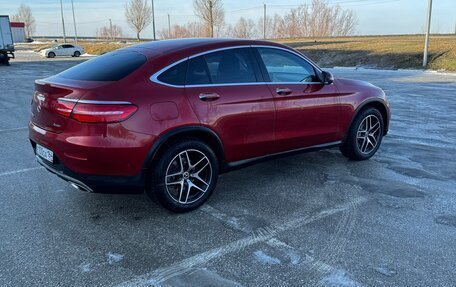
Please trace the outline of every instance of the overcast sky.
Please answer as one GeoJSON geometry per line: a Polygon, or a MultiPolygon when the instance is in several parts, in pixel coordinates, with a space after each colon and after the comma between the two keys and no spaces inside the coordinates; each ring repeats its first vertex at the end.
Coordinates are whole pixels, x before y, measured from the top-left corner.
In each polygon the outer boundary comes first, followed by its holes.
{"type": "MultiPolygon", "coordinates": [[[[356,30],[356,34],[397,34],[422,33],[424,29],[428,0],[326,0],[333,5],[337,3],[344,8],[355,10],[359,20],[356,30]]],[[[127,25],[124,14],[124,8],[127,0],[74,0],[78,34],[86,36],[95,36],[97,28],[109,25],[109,18],[116,24],[122,27],[124,33],[128,36],[134,36],[133,32],[127,25]]],[[[26,0],[22,1],[0,0],[0,14],[12,14],[16,13],[18,6],[23,3],[31,7],[37,23],[36,35],[62,35],[62,30],[59,0],[26,0]]],[[[223,0],[226,16],[226,23],[234,23],[242,16],[256,20],[262,16],[264,2],[268,5],[268,15],[276,13],[281,14],[299,4],[312,2],[309,0],[223,0]]],[[[193,13],[192,0],[155,0],[157,30],[167,27],[167,13],[171,15],[171,24],[184,24],[189,21],[197,20],[193,13]]],[[[434,0],[432,26],[432,33],[454,33],[456,20],[456,0],[434,0]]],[[[71,0],[63,0],[64,8],[64,17],[68,35],[74,35],[73,22],[71,10],[71,0]]],[[[142,32],[142,37],[152,37],[152,24],[142,32]]]]}

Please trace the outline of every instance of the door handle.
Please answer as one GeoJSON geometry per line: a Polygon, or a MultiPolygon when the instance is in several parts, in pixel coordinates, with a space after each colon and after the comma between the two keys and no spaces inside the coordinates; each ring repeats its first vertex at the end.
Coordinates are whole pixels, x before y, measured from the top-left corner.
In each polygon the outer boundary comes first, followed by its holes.
{"type": "Polygon", "coordinates": [[[276,91],[277,94],[280,95],[288,95],[292,93],[292,90],[289,88],[277,88],[276,91]]]}
{"type": "Polygon", "coordinates": [[[221,96],[216,93],[202,93],[199,95],[199,99],[206,102],[214,101],[219,99],[220,97],[221,96]]]}

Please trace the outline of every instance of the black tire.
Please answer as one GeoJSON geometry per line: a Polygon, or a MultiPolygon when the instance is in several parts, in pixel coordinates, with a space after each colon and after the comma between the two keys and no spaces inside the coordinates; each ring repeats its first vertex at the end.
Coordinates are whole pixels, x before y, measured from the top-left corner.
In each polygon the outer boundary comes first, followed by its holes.
{"type": "Polygon", "coordinates": [[[80,57],[81,53],[79,51],[75,51],[74,53],[74,57],[80,57]]]}
{"type": "Polygon", "coordinates": [[[179,213],[191,211],[202,205],[210,196],[215,188],[219,172],[218,164],[218,160],[212,149],[207,144],[197,139],[187,138],[172,143],[161,153],[151,166],[146,187],[146,193],[152,200],[156,200],[168,210],[179,213]],[[190,160],[190,165],[196,165],[191,170],[187,162],[188,157],[190,160]],[[206,191],[203,192],[192,186],[194,184],[206,191]],[[202,184],[205,179],[208,184],[202,184]]]}
{"type": "Polygon", "coordinates": [[[9,64],[9,58],[7,54],[2,54],[4,53],[0,54],[0,64],[3,64],[8,66],[9,64]]]}
{"type": "Polygon", "coordinates": [[[55,56],[56,56],[54,52],[49,52],[48,54],[48,58],[55,58],[55,56]]]}
{"type": "MultiPolygon", "coordinates": [[[[340,147],[342,154],[348,158],[354,160],[366,160],[372,157],[377,151],[381,144],[384,128],[384,120],[380,112],[374,108],[366,108],[358,114],[350,127],[343,143],[340,147]],[[376,131],[372,136],[368,129],[365,120],[369,121],[370,118],[374,123],[377,118],[379,124],[378,133],[376,131]],[[376,138],[376,143],[375,147],[372,146],[376,138]],[[364,128],[364,124],[366,124],[366,128],[364,128]],[[357,135],[361,135],[360,139],[357,135]],[[371,149],[369,150],[369,145],[371,149]]],[[[373,127],[372,131],[378,129],[373,127]]]]}

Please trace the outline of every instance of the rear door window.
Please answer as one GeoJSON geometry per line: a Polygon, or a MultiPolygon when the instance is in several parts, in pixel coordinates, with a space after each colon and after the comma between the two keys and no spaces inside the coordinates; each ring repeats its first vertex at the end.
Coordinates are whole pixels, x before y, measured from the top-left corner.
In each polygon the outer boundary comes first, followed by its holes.
{"type": "Polygon", "coordinates": [[[206,63],[204,60],[203,56],[201,56],[189,60],[187,76],[186,84],[189,85],[198,85],[211,84],[211,81],[206,63]]]}
{"type": "Polygon", "coordinates": [[[211,53],[204,56],[207,64],[211,79],[213,84],[238,83],[248,83],[257,81],[254,70],[251,55],[248,49],[244,48],[240,48],[236,49],[232,49],[211,53]]]}
{"type": "Polygon", "coordinates": [[[88,81],[117,81],[127,76],[136,70],[148,60],[144,55],[134,51],[114,51],[92,59],[82,63],[59,74],[60,77],[73,80],[88,81]]]}

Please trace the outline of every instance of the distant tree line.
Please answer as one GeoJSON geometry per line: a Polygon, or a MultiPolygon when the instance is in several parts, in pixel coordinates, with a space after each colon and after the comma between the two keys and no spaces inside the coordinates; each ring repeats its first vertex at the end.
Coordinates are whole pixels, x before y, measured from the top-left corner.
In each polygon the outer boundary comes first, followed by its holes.
{"type": "MultiPolygon", "coordinates": [[[[354,33],[357,22],[357,17],[353,10],[342,8],[338,5],[331,5],[325,0],[312,0],[311,4],[303,4],[291,9],[282,15],[276,14],[255,21],[242,17],[234,24],[226,24],[225,19],[225,11],[223,5],[223,0],[193,0],[194,13],[199,20],[182,25],[173,25],[168,28],[161,29],[158,33],[160,39],[199,37],[225,37],[248,38],[291,38],[337,36],[346,36],[354,33]]],[[[148,0],[128,0],[125,6],[125,15],[127,22],[136,34],[136,38],[140,41],[140,33],[152,22],[152,8],[148,0]]],[[[29,6],[21,4],[16,15],[12,15],[11,20],[24,22],[27,37],[31,37],[35,31],[36,27],[35,19],[29,6]]],[[[105,39],[115,39],[123,36],[121,27],[113,24],[97,29],[97,37],[105,39]]]]}
{"type": "Polygon", "coordinates": [[[272,16],[262,17],[256,22],[251,19],[241,17],[235,24],[226,24],[222,0],[194,0],[194,10],[199,19],[197,22],[191,22],[184,25],[173,25],[170,29],[166,28],[159,31],[159,36],[164,39],[173,38],[198,37],[210,37],[214,36],[221,37],[252,38],[288,38],[313,37],[338,36],[346,36],[354,33],[357,22],[357,17],[353,10],[348,9],[344,9],[338,5],[333,6],[324,0],[313,0],[311,4],[302,4],[295,8],[291,9],[283,15],[275,14],[272,16]]]}

